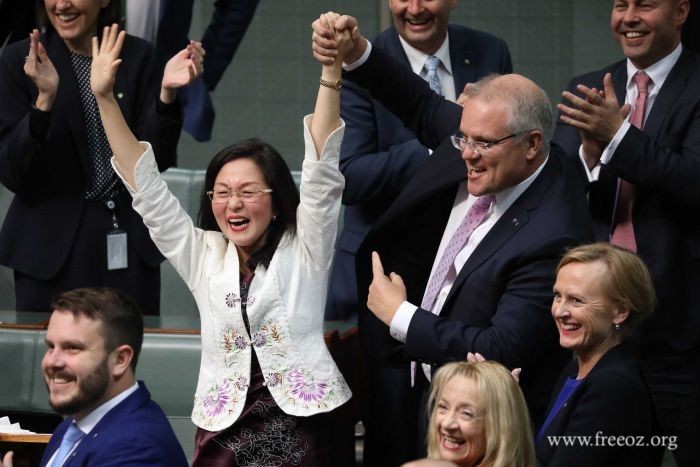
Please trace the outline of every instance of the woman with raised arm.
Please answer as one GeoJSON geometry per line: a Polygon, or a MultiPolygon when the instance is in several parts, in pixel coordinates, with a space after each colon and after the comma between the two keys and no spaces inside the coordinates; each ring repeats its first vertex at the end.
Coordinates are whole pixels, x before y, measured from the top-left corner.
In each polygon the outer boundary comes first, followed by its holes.
{"type": "MultiPolygon", "coordinates": [[[[124,36],[113,28],[105,29],[100,46],[93,40],[92,85],[110,144],[114,150],[113,164],[133,196],[133,206],[142,216],[157,246],[187,283],[196,300],[201,318],[202,358],[192,417],[198,427],[195,443],[194,465],[297,465],[320,466],[331,465],[333,427],[328,413],[349,400],[351,392],[328,352],[323,339],[323,309],[344,180],[338,169],[339,150],[345,126],[339,116],[339,93],[342,59],[352,45],[347,32],[335,32],[340,51],[334,63],[323,67],[314,114],[304,118],[305,157],[302,169],[301,197],[284,160],[272,147],[258,139],[244,140],[220,151],[207,166],[199,228],[195,227],[158,174],[151,144],[138,142],[124,122],[112,90],[113,78],[120,63],[118,59],[124,36]]],[[[329,13],[321,17],[331,25],[336,15],[329,13]]]]}
{"type": "MultiPolygon", "coordinates": [[[[44,34],[35,29],[27,39],[8,45],[0,56],[0,183],[15,194],[0,232],[0,263],[14,270],[16,310],[49,311],[53,296],[66,290],[95,285],[116,287],[130,294],[147,314],[158,314],[160,295],[160,264],[163,260],[137,213],[131,207],[131,199],[110,165],[111,152],[90,87],[91,40],[104,26],[120,20],[120,0],[44,0],[44,34]]],[[[161,77],[155,66],[153,48],[141,39],[127,35],[121,54],[127,62],[116,76],[114,89],[128,125],[139,137],[153,142],[159,171],[174,165],[182,121],[179,106],[175,101],[177,89],[188,84],[201,72],[203,51],[198,43],[193,43],[169,60],[161,77]]]]}

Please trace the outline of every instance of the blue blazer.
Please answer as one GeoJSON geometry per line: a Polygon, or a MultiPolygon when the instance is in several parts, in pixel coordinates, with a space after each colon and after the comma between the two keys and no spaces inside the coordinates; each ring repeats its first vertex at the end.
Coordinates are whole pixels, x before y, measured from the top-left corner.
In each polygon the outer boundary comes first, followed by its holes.
{"type": "MultiPolygon", "coordinates": [[[[174,467],[188,465],[185,455],[165,415],[159,406],[153,401],[143,382],[139,380],[139,388],[132,394],[106,414],[78,445],[65,463],[63,467],[94,466],[106,467],[111,466],[151,466],[174,467]]],[[[68,417],[56,428],[43,455],[40,465],[44,467],[58,449],[64,434],[74,419],[68,417]]]]}
{"type": "MultiPolygon", "coordinates": [[[[680,351],[700,347],[700,315],[697,311],[700,294],[700,219],[697,214],[700,209],[700,95],[700,55],[684,50],[660,90],[645,123],[643,131],[633,127],[629,129],[608,164],[602,167],[598,181],[590,184],[590,211],[594,220],[596,236],[599,241],[608,241],[611,233],[613,210],[618,177],[633,182],[636,188],[636,197],[632,215],[638,253],[650,270],[658,299],[656,312],[639,327],[646,342],[661,341],[680,351]]],[[[624,101],[627,73],[625,61],[620,61],[604,69],[572,79],[569,88],[573,93],[578,83],[601,89],[604,73],[611,72],[618,101],[624,101]]],[[[559,121],[553,139],[578,161],[579,131],[559,121]]]]}
{"type": "MultiPolygon", "coordinates": [[[[331,276],[326,315],[328,319],[356,319],[358,302],[356,293],[354,260],[357,249],[376,220],[391,204],[405,185],[428,158],[429,151],[403,123],[380,102],[372,98],[366,90],[351,82],[345,82],[341,91],[341,114],[346,123],[346,132],[341,149],[340,167],[346,179],[343,201],[345,206],[343,226],[338,242],[331,276]]],[[[448,30],[451,62],[457,96],[461,93],[466,83],[473,82],[490,73],[512,73],[511,58],[506,43],[493,35],[461,26],[450,25],[448,30]]],[[[410,65],[395,28],[391,27],[377,36],[373,42],[374,46],[379,47],[408,69],[410,65]]]]}
{"type": "MultiPolygon", "coordinates": [[[[654,425],[653,405],[638,362],[624,351],[620,345],[607,352],[575,390],[552,420],[536,444],[538,465],[567,467],[586,466],[643,466],[650,457],[650,448],[646,446],[593,446],[597,441],[600,445],[604,440],[596,440],[596,433],[601,437],[634,436],[635,444],[640,436],[644,443],[650,442],[654,425]],[[551,436],[589,436],[591,446],[583,446],[579,443],[571,446],[564,446],[562,440],[558,446],[552,442],[551,436]]],[[[563,373],[552,395],[550,410],[567,377],[577,377],[578,363],[575,359],[563,373]]]]}
{"type": "MultiPolygon", "coordinates": [[[[464,360],[469,351],[478,352],[511,368],[522,367],[521,385],[534,421],[541,421],[552,388],[569,356],[558,344],[558,336],[550,311],[556,266],[564,249],[593,239],[592,225],[586,208],[585,186],[575,172],[575,166],[554,144],[542,172],[503,215],[477,247],[458,275],[439,316],[418,308],[410,324],[405,345],[390,337],[388,328],[365,307],[360,307],[359,324],[361,343],[371,360],[370,367],[393,367],[413,359],[438,366],[446,362],[464,360]]],[[[406,285],[409,303],[420,304],[459,184],[466,179],[465,164],[448,138],[459,128],[462,108],[432,92],[424,81],[406,68],[398,66],[380,48],[373,48],[368,61],[361,67],[347,74],[347,78],[365,87],[388,108],[395,112],[426,146],[435,149],[430,159],[408,183],[396,200],[372,228],[358,251],[356,261],[360,302],[365,303],[372,276],[370,251],[379,251],[386,272],[393,271],[401,275],[406,285]]]]}

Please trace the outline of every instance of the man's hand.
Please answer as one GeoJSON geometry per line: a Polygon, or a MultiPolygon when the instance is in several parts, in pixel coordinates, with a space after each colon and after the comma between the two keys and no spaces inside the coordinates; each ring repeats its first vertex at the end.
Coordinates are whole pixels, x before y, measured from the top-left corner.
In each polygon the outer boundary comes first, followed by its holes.
{"type": "Polygon", "coordinates": [[[119,32],[118,24],[114,24],[110,27],[106,26],[103,30],[102,41],[98,43],[97,37],[92,37],[92,58],[90,82],[92,92],[97,97],[107,97],[113,92],[113,88],[118,67],[121,63],[119,56],[125,39],[126,31],[119,32]]]}
{"type": "Polygon", "coordinates": [[[389,326],[399,307],[406,299],[406,289],[402,279],[398,274],[391,272],[388,277],[384,273],[383,267],[379,256],[377,252],[372,252],[372,260],[373,280],[369,288],[369,293],[367,303],[368,308],[383,322],[389,326]]]}
{"type": "Polygon", "coordinates": [[[613,87],[611,75],[607,73],[604,78],[604,90],[602,94],[595,89],[580,84],[576,87],[583,95],[583,99],[566,90],[562,94],[573,106],[568,106],[560,103],[556,106],[562,114],[560,118],[564,122],[587,133],[587,136],[606,145],[610,142],[629,113],[631,107],[628,103],[620,107],[613,87]]]}
{"type": "Polygon", "coordinates": [[[13,465],[13,453],[14,452],[10,451],[6,453],[4,457],[0,463],[0,467],[12,467],[13,465]]]}
{"type": "Polygon", "coordinates": [[[25,60],[24,69],[25,74],[33,81],[37,88],[38,92],[36,103],[36,107],[43,111],[50,111],[53,105],[59,83],[59,76],[52,62],[49,58],[43,45],[39,41],[39,31],[35,28],[30,34],[30,46],[28,54],[25,60]]]}
{"type": "Polygon", "coordinates": [[[319,62],[324,65],[332,65],[338,53],[338,45],[333,33],[348,31],[353,45],[344,57],[344,62],[350,64],[356,61],[362,56],[365,51],[367,46],[365,38],[361,36],[357,20],[353,17],[346,15],[339,16],[333,23],[333,29],[326,25],[323,15],[312,23],[312,49],[314,57],[319,62]]]}
{"type": "MultiPolygon", "coordinates": [[[[486,358],[481,354],[477,352],[473,353],[472,352],[468,352],[466,360],[472,363],[477,362],[481,362],[486,361],[486,358]]],[[[514,378],[517,383],[519,383],[519,380],[522,369],[520,368],[514,368],[511,372],[512,377],[514,378]]]]}

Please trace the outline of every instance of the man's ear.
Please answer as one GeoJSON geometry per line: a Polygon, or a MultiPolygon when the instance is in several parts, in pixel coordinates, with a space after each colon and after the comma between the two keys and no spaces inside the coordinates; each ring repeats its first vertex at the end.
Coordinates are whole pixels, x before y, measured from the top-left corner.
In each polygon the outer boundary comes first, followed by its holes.
{"type": "Polygon", "coordinates": [[[539,130],[531,130],[526,138],[526,142],[528,147],[528,151],[526,157],[530,161],[535,159],[539,154],[542,146],[543,138],[543,133],[539,130]]]}
{"type": "Polygon", "coordinates": [[[111,352],[110,358],[111,364],[112,362],[111,371],[112,375],[116,377],[121,377],[130,369],[130,365],[134,355],[134,351],[131,346],[125,344],[118,347],[111,352]]]}

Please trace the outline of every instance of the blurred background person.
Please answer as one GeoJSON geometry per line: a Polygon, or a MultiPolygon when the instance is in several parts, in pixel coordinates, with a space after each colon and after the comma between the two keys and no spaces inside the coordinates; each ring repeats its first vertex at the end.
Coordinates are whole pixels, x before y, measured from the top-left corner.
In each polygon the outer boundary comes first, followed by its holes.
{"type": "Polygon", "coordinates": [[[624,341],[640,321],[652,313],[655,301],[655,295],[649,271],[636,254],[603,242],[575,247],[565,254],[558,266],[552,306],[552,315],[559,331],[561,346],[574,352],[576,359],[565,369],[557,386],[545,421],[537,435],[536,444],[538,461],[544,465],[557,466],[637,466],[648,465],[650,448],[625,445],[611,446],[583,446],[580,442],[569,445],[552,442],[553,437],[566,436],[587,436],[593,440],[597,435],[608,436],[642,437],[644,443],[648,443],[653,433],[654,417],[650,396],[637,361],[625,351],[624,341]]]}
{"type": "MultiPolygon", "coordinates": [[[[207,53],[207,62],[201,78],[180,92],[180,99],[183,109],[183,128],[198,141],[210,141],[215,117],[215,112],[210,93],[213,92],[233,58],[253,18],[259,0],[217,0],[209,23],[201,39],[202,44],[207,53]]],[[[154,44],[156,50],[159,67],[163,67],[169,58],[188,43],[194,5],[194,0],[126,0],[127,31],[154,44]]]]}
{"type": "MultiPolygon", "coordinates": [[[[0,182],[15,194],[0,233],[0,263],[14,270],[16,310],[49,310],[51,297],[60,292],[82,286],[103,285],[124,290],[138,302],[146,314],[159,313],[160,275],[159,265],[163,258],[153,244],[141,219],[132,209],[130,197],[110,165],[111,149],[106,139],[94,97],[90,89],[91,39],[101,27],[120,21],[120,1],[44,0],[46,32],[40,36],[35,29],[28,39],[7,45],[0,58],[0,86],[3,96],[0,106],[0,182]]],[[[164,170],[176,164],[176,150],[181,128],[181,114],[176,99],[177,90],[193,81],[200,73],[204,53],[199,44],[193,43],[177,54],[166,65],[161,80],[156,74],[152,47],[140,39],[128,36],[123,51],[124,64],[117,75],[115,89],[119,104],[131,129],[142,138],[152,141],[157,151],[158,170],[164,170]]]]}

